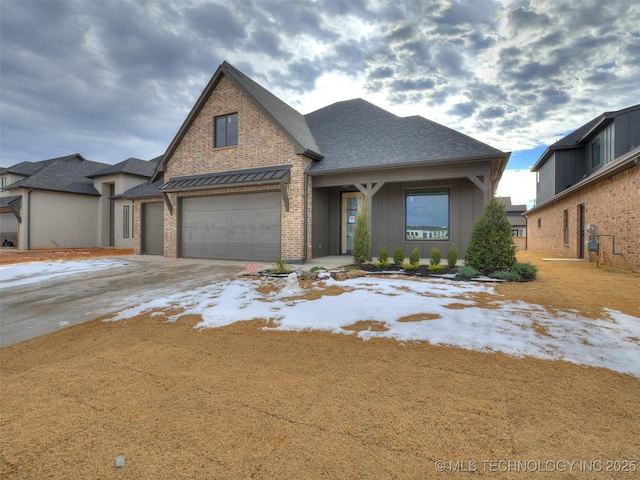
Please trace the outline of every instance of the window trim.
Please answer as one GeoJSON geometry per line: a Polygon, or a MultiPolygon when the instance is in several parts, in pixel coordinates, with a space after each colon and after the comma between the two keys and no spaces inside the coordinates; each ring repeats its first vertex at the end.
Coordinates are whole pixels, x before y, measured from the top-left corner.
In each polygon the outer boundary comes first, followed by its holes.
{"type": "MultiPolygon", "coordinates": [[[[404,189],[404,205],[405,209],[404,216],[404,240],[408,242],[440,242],[442,241],[447,242],[451,241],[451,188],[447,186],[448,187],[433,187],[411,188],[404,189]],[[409,230],[407,212],[407,205],[410,192],[437,192],[435,191],[446,192],[446,194],[438,194],[441,195],[446,195],[447,199],[447,223],[446,230],[447,234],[446,237],[437,238],[429,238],[411,237],[408,233],[409,230]]],[[[427,196],[426,194],[420,196],[427,196]]]]}
{"type": "Polygon", "coordinates": [[[563,212],[563,225],[564,241],[564,245],[568,245],[569,243],[569,211],[570,210],[566,209],[563,212]]]}
{"type": "Polygon", "coordinates": [[[239,135],[238,128],[238,114],[236,111],[235,113],[231,113],[214,117],[213,126],[213,144],[214,148],[222,148],[234,146],[238,146],[238,139],[239,135]],[[229,131],[227,127],[228,123],[229,123],[228,119],[234,117],[235,117],[236,130],[235,134],[235,143],[230,143],[229,136],[229,131]],[[224,144],[218,144],[218,125],[219,121],[224,119],[225,121],[224,144]]]}
{"type": "Polygon", "coordinates": [[[130,206],[128,205],[124,205],[123,208],[123,238],[129,238],[130,236],[130,206]]]}

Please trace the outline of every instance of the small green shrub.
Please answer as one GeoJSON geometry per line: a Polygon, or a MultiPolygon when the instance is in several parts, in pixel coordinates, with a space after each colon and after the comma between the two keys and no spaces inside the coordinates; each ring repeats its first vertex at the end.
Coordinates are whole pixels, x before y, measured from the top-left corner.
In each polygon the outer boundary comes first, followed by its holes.
{"type": "Polygon", "coordinates": [[[515,273],[522,279],[527,280],[531,280],[536,278],[537,274],[537,267],[527,262],[516,262],[510,270],[515,273]]]}
{"type": "Polygon", "coordinates": [[[346,270],[361,270],[363,269],[359,266],[361,265],[351,264],[352,265],[347,265],[340,267],[346,270]]]}
{"type": "Polygon", "coordinates": [[[370,234],[367,210],[365,206],[363,205],[358,212],[356,216],[356,222],[353,235],[353,259],[355,264],[361,264],[367,261],[370,255],[370,234]]]}
{"type": "Polygon", "coordinates": [[[397,247],[394,249],[393,256],[394,264],[400,266],[404,261],[405,256],[404,255],[404,251],[402,247],[397,247]]]}
{"type": "Polygon", "coordinates": [[[321,266],[315,266],[310,269],[311,272],[326,271],[327,269],[325,267],[321,266]]]}
{"type": "Polygon", "coordinates": [[[432,264],[427,267],[430,272],[436,273],[442,271],[444,267],[442,265],[438,264],[432,264]]]}
{"type": "Polygon", "coordinates": [[[494,278],[506,281],[515,281],[520,280],[520,276],[516,273],[511,271],[501,270],[497,270],[499,271],[495,271],[490,275],[493,279],[494,278]]]}
{"type": "Polygon", "coordinates": [[[441,254],[438,248],[434,246],[431,250],[430,255],[430,264],[433,265],[439,265],[441,261],[441,254]]]}
{"type": "Polygon", "coordinates": [[[409,257],[409,262],[413,265],[419,265],[420,261],[420,256],[419,249],[416,247],[412,249],[412,250],[409,257]]]}
{"type": "Polygon", "coordinates": [[[418,248],[417,247],[412,249],[409,259],[411,264],[414,265],[419,265],[420,261],[420,256],[418,248]]]}
{"type": "Polygon", "coordinates": [[[292,272],[293,270],[291,266],[287,264],[286,260],[281,258],[280,258],[276,260],[276,261],[272,266],[272,272],[276,274],[287,274],[292,272]]]}
{"type": "Polygon", "coordinates": [[[388,254],[388,249],[386,246],[382,246],[379,250],[378,261],[380,262],[375,265],[379,268],[388,268],[390,264],[388,254]]]}
{"type": "Polygon", "coordinates": [[[507,217],[505,207],[493,196],[486,205],[482,216],[474,224],[469,245],[464,253],[465,264],[486,272],[491,272],[501,270],[509,270],[516,262],[516,247],[513,240],[511,225],[507,217]]]}
{"type": "Polygon", "coordinates": [[[458,251],[456,246],[452,243],[448,251],[447,263],[449,268],[453,269],[456,266],[458,258],[458,251]]]}
{"type": "Polygon", "coordinates": [[[417,270],[419,268],[419,264],[407,263],[402,263],[402,266],[403,270],[408,271],[408,272],[417,270]]]}
{"type": "Polygon", "coordinates": [[[480,272],[474,268],[470,266],[463,266],[458,268],[457,275],[463,278],[471,279],[479,276],[480,272]]]}

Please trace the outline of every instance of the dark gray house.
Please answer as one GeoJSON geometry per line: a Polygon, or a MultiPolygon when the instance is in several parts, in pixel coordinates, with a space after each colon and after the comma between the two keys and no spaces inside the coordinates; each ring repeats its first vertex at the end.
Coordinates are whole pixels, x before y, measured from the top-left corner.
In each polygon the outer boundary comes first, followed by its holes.
{"type": "Polygon", "coordinates": [[[549,146],[532,168],[537,176],[537,205],[526,212],[528,223],[528,249],[574,258],[597,259],[602,263],[640,272],[640,159],[640,104],[623,109],[604,113],[591,120],[557,142],[549,146]]]}
{"type": "Polygon", "coordinates": [[[135,200],[137,253],[163,252],[165,256],[271,261],[279,257],[299,263],[311,258],[351,253],[355,216],[362,205],[367,204],[372,233],[372,252],[375,257],[380,246],[403,247],[408,254],[415,246],[425,258],[435,245],[445,253],[453,242],[463,253],[471,237],[472,226],[495,191],[510,155],[470,137],[419,116],[399,117],[362,99],[339,102],[304,116],[225,61],[217,70],[161,159],[151,181],[158,182],[158,190],[138,188],[125,194],[135,200]],[[156,225],[161,211],[162,225],[156,225]]]}

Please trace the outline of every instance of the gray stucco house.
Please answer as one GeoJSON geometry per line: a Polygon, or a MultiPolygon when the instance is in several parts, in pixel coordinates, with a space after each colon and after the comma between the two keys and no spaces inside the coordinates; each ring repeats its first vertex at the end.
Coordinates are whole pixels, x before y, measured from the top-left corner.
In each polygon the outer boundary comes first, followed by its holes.
{"type": "Polygon", "coordinates": [[[6,241],[21,249],[91,248],[100,247],[133,248],[133,201],[122,198],[122,193],[138,184],[146,184],[153,173],[158,159],[149,161],[131,158],[114,165],[91,161],[78,154],[71,155],[34,162],[22,162],[0,170],[0,241],[6,241]]]}
{"type": "Polygon", "coordinates": [[[399,117],[362,99],[338,102],[304,116],[228,63],[223,62],[212,77],[160,161],[148,185],[135,187],[124,195],[135,202],[135,253],[183,257],[268,261],[283,258],[291,262],[303,262],[312,258],[350,253],[355,216],[361,205],[368,204],[373,257],[381,246],[402,247],[409,253],[415,246],[424,258],[435,245],[444,253],[453,242],[462,253],[469,243],[472,227],[496,188],[510,155],[421,116],[399,117]]]}

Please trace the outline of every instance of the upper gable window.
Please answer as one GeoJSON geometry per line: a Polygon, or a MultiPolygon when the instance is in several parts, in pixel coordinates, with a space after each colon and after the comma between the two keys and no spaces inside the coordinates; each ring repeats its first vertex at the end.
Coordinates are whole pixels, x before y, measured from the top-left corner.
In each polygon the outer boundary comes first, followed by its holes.
{"type": "Polygon", "coordinates": [[[217,117],[215,118],[214,133],[214,147],[224,147],[238,144],[238,113],[217,117]]]}
{"type": "Polygon", "coordinates": [[[602,161],[602,154],[601,141],[600,136],[593,141],[592,146],[592,152],[591,165],[592,169],[596,168],[600,166],[602,161]]]}

